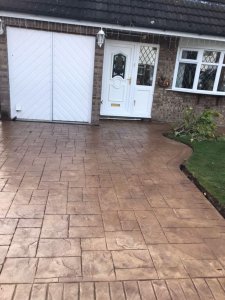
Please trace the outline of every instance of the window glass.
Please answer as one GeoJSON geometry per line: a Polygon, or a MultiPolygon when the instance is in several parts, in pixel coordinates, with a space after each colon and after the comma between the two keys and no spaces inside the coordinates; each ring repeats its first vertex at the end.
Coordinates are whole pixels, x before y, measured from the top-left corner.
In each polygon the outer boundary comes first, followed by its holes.
{"type": "Polygon", "coordinates": [[[221,53],[217,51],[211,51],[208,50],[204,51],[203,55],[203,59],[202,61],[206,63],[218,63],[220,58],[220,55],[221,53]]]}
{"type": "Polygon", "coordinates": [[[198,84],[198,89],[201,90],[207,90],[211,91],[213,90],[215,78],[217,70],[217,66],[213,65],[208,65],[202,64],[201,67],[198,84]]]}
{"type": "Polygon", "coordinates": [[[114,78],[116,76],[121,76],[124,80],[125,75],[126,61],[126,56],[122,55],[124,54],[119,53],[119,54],[114,55],[113,59],[113,63],[112,78],[114,78]]]}
{"type": "Polygon", "coordinates": [[[176,87],[180,88],[184,88],[189,89],[193,88],[193,84],[195,76],[196,68],[197,64],[181,63],[180,62],[178,70],[176,83],[176,87]]]}
{"type": "Polygon", "coordinates": [[[153,81],[154,71],[155,62],[156,58],[157,48],[152,47],[148,46],[141,46],[140,50],[138,68],[136,85],[152,86],[153,81]]]}
{"type": "Polygon", "coordinates": [[[225,67],[223,66],[221,70],[219,81],[218,88],[217,90],[220,91],[225,92],[225,67]]]}
{"type": "Polygon", "coordinates": [[[182,53],[182,59],[186,59],[195,60],[197,59],[198,53],[197,51],[185,50],[183,50],[182,53]]]}

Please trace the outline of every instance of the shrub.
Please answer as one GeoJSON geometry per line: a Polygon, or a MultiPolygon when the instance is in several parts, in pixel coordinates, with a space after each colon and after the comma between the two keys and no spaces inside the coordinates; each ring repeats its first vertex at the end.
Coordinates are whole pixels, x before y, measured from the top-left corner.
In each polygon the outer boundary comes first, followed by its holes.
{"type": "Polygon", "coordinates": [[[201,113],[199,115],[194,111],[192,107],[190,107],[186,109],[185,108],[184,115],[182,122],[173,128],[173,134],[176,136],[187,136],[189,137],[191,141],[196,140],[200,141],[201,140],[215,139],[217,136],[217,126],[216,119],[222,116],[221,115],[221,114],[215,110],[211,109],[206,109],[201,113]]]}

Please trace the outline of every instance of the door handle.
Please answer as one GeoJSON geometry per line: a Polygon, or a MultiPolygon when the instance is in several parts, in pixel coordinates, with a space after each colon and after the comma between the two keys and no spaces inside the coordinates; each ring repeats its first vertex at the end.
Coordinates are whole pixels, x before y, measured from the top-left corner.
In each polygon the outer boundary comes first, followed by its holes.
{"type": "Polygon", "coordinates": [[[132,81],[131,77],[127,79],[129,83],[130,86],[131,84],[131,79],[132,81]]]}

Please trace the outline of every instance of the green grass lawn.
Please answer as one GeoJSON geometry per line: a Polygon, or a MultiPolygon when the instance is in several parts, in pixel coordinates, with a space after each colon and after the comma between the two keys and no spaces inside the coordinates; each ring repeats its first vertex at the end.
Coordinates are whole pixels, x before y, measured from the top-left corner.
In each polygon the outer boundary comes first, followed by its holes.
{"type": "Polygon", "coordinates": [[[184,143],[191,145],[193,152],[192,156],[188,160],[185,164],[187,168],[192,174],[207,191],[211,194],[225,207],[225,140],[205,141],[195,141],[191,143],[187,138],[176,138],[175,139],[184,143]]]}

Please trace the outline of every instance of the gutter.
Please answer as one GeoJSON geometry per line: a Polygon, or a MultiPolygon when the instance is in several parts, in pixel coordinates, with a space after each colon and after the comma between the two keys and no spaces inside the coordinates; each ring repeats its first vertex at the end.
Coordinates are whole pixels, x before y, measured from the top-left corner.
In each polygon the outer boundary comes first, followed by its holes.
{"type": "Polygon", "coordinates": [[[19,13],[2,11],[0,10],[0,17],[6,17],[20,19],[32,20],[50,22],[58,23],[63,24],[68,24],[72,25],[85,26],[99,28],[103,28],[107,29],[125,31],[139,33],[154,34],[159,35],[180,37],[197,39],[206,40],[210,40],[222,42],[225,42],[225,37],[214,36],[210,35],[203,35],[199,34],[187,33],[176,31],[164,30],[156,29],[152,29],[141,27],[137,27],[125,26],[110,24],[96,22],[82,21],[55,17],[41,16],[30,14],[19,13]]]}

